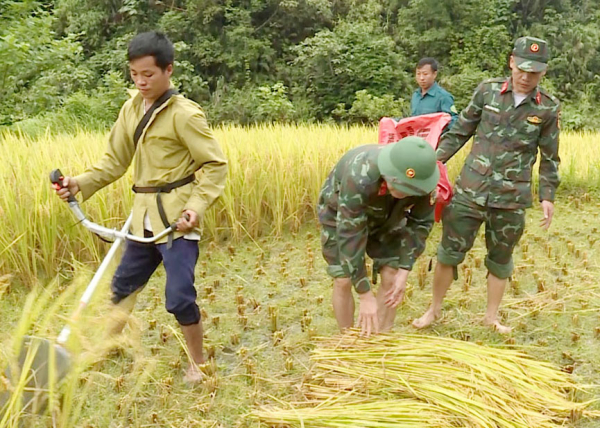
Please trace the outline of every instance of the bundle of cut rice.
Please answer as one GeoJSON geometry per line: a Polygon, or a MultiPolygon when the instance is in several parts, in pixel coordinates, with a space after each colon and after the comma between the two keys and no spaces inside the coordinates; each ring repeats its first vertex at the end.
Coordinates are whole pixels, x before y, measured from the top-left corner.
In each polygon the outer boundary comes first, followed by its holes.
{"type": "Polygon", "coordinates": [[[419,335],[381,335],[366,339],[350,334],[342,337],[322,338],[311,356],[313,365],[302,388],[308,401],[284,406],[264,406],[254,412],[253,416],[266,423],[294,427],[376,427],[400,426],[438,427],[551,428],[562,427],[581,417],[600,418],[600,413],[586,410],[591,402],[579,403],[569,399],[583,389],[575,383],[571,376],[548,363],[536,361],[521,351],[480,345],[453,339],[419,335]]]}

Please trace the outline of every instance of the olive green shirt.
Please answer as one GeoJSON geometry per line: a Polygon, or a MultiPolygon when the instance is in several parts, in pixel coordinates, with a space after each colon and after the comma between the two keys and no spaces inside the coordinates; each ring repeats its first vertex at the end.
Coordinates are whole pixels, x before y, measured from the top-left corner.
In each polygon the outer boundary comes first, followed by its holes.
{"type": "Polygon", "coordinates": [[[558,152],[560,131],[558,122],[560,105],[557,99],[538,87],[515,108],[511,77],[485,80],[478,86],[467,108],[462,111],[456,124],[441,138],[437,151],[437,159],[445,163],[473,136],[471,151],[455,184],[454,199],[461,199],[474,202],[478,205],[504,209],[514,209],[530,207],[532,203],[531,185],[532,169],[539,151],[539,200],[553,201],[560,182],[558,171],[560,160],[558,152]]]}
{"type": "MultiPolygon", "coordinates": [[[[133,182],[140,187],[156,187],[175,182],[195,173],[195,181],[166,193],[161,194],[162,203],[169,222],[175,222],[185,209],[197,212],[201,225],[205,211],[222,193],[225,185],[227,170],[227,163],[220,146],[209,128],[204,114],[199,105],[181,95],[174,95],[153,113],[139,140],[136,149],[133,139],[134,132],[144,113],[143,97],[136,91],[132,91],[133,96],[123,106],[109,136],[107,151],[101,160],[76,178],[84,201],[91,197],[95,192],[123,176],[133,160],[133,182]]],[[[132,234],[143,237],[143,220],[147,211],[154,233],[165,229],[159,214],[155,193],[136,193],[133,208],[132,234]]],[[[175,232],[174,238],[181,237],[183,233],[175,232]]]]}

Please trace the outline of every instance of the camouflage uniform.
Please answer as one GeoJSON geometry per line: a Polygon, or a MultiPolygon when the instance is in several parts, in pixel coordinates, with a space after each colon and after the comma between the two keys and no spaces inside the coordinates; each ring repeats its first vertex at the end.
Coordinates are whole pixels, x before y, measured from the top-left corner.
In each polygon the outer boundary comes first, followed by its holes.
{"type": "Polygon", "coordinates": [[[374,260],[374,273],[384,266],[410,270],[416,259],[424,250],[426,241],[433,224],[434,199],[431,195],[415,196],[399,199],[395,198],[388,192],[381,194],[383,179],[377,162],[378,156],[383,147],[378,145],[366,145],[352,149],[344,155],[331,172],[323,185],[318,202],[318,215],[322,228],[321,238],[323,255],[329,265],[327,271],[333,278],[351,278],[352,283],[358,293],[365,293],[371,289],[371,283],[366,273],[365,262],[365,252],[374,260]]]}
{"type": "Polygon", "coordinates": [[[463,261],[466,253],[472,246],[476,233],[483,221],[486,225],[486,243],[488,251],[486,266],[490,272],[499,278],[508,278],[513,270],[512,253],[522,234],[525,220],[525,209],[532,204],[531,187],[532,167],[536,160],[538,148],[540,153],[539,178],[539,200],[553,201],[559,184],[558,169],[559,103],[557,99],[538,88],[515,108],[511,79],[489,79],[478,86],[468,107],[461,113],[457,122],[451,130],[443,136],[437,151],[439,161],[446,162],[474,135],[473,145],[455,185],[453,202],[443,211],[443,238],[438,250],[438,260],[445,264],[455,266],[463,261]]]}

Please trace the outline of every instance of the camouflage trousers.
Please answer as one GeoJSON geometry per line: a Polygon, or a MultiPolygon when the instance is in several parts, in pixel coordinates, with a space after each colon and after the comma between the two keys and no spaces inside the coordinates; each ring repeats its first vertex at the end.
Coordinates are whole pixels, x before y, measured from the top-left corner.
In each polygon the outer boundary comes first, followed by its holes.
{"type": "Polygon", "coordinates": [[[512,257],[513,251],[523,233],[525,222],[525,209],[501,209],[482,206],[463,200],[459,200],[455,197],[443,212],[443,233],[441,242],[438,247],[437,259],[441,263],[452,266],[456,266],[464,260],[466,254],[472,247],[481,224],[485,222],[485,238],[487,250],[485,264],[489,272],[500,279],[510,278],[514,268],[512,257]]]}
{"type": "MultiPolygon", "coordinates": [[[[332,278],[346,278],[350,277],[350,273],[343,268],[340,258],[340,252],[338,243],[337,226],[337,213],[335,209],[327,204],[323,204],[318,207],[319,220],[321,224],[321,236],[322,254],[328,265],[327,272],[332,278]]],[[[399,254],[401,254],[402,248],[402,240],[399,234],[388,233],[372,233],[368,235],[365,249],[367,254],[373,261],[373,277],[383,266],[387,266],[397,269],[401,267],[399,254]]]]}

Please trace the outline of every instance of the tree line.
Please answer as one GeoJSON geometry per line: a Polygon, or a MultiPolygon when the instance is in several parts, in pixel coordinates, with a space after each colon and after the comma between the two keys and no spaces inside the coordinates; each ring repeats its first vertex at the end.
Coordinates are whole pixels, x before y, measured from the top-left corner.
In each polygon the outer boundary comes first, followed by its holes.
{"type": "Polygon", "coordinates": [[[465,107],[479,81],[508,74],[507,59],[517,36],[530,35],[548,40],[552,58],[542,85],[563,102],[562,127],[575,130],[598,129],[600,116],[597,107],[600,96],[600,2],[593,0],[164,0],[83,0],[25,1],[0,0],[0,125],[34,131],[47,127],[69,131],[74,127],[99,128],[110,126],[131,87],[125,55],[128,41],[138,32],[156,29],[165,32],[177,47],[174,82],[180,91],[203,106],[212,123],[300,122],[327,121],[343,123],[372,122],[383,116],[407,116],[411,93],[416,87],[413,71],[418,60],[425,56],[435,57],[442,66],[438,77],[442,85],[454,95],[458,109],[465,107]]]}

